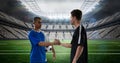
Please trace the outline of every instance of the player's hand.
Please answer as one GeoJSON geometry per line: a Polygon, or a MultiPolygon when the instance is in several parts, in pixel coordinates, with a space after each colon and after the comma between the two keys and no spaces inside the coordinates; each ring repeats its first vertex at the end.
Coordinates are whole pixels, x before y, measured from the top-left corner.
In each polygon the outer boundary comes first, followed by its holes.
{"type": "Polygon", "coordinates": [[[57,60],[56,59],[56,55],[57,54],[53,53],[53,61],[57,60]]]}
{"type": "Polygon", "coordinates": [[[72,63],[76,63],[76,59],[73,59],[72,63]]]}
{"type": "Polygon", "coordinates": [[[57,39],[54,40],[54,45],[60,45],[61,44],[59,40],[57,39]]]}

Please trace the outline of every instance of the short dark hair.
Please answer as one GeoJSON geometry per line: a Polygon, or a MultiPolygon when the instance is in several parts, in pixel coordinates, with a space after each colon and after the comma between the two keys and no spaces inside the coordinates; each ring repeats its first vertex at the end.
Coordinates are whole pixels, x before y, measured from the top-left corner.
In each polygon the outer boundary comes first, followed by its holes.
{"type": "Polygon", "coordinates": [[[38,19],[42,20],[41,19],[40,17],[34,17],[34,21],[32,22],[34,22],[38,19]]]}
{"type": "Polygon", "coordinates": [[[82,15],[82,11],[78,9],[73,9],[75,10],[71,11],[71,15],[74,17],[75,16],[77,20],[81,20],[82,15]]]}

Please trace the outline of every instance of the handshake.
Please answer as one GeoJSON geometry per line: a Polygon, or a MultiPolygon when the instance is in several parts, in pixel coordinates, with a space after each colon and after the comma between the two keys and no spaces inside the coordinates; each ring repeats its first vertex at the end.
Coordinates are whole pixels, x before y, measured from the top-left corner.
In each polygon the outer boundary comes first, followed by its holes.
{"type": "Polygon", "coordinates": [[[60,45],[61,44],[60,41],[61,40],[55,39],[53,43],[55,45],[60,45]]]}

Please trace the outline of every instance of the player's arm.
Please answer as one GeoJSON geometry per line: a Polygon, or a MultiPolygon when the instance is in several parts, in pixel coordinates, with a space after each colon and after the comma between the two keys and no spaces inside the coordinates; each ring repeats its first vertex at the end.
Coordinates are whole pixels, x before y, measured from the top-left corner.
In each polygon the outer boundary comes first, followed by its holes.
{"type": "Polygon", "coordinates": [[[72,62],[72,63],[76,63],[76,62],[81,55],[83,51],[84,47],[82,46],[78,46],[76,52],[76,53],[72,62]]]}
{"type": "Polygon", "coordinates": [[[55,53],[54,47],[52,45],[52,53],[55,53]]]}
{"type": "Polygon", "coordinates": [[[69,43],[61,43],[61,46],[68,48],[71,48],[72,45],[69,43]]]}
{"type": "Polygon", "coordinates": [[[53,59],[54,61],[56,59],[56,55],[53,45],[52,47],[53,59]]]}
{"type": "Polygon", "coordinates": [[[56,45],[60,45],[60,44],[59,40],[55,39],[54,42],[39,42],[38,45],[41,46],[45,46],[56,45]]]}
{"type": "Polygon", "coordinates": [[[41,46],[46,46],[55,45],[59,45],[60,43],[56,41],[52,42],[39,42],[38,45],[41,46]]]}

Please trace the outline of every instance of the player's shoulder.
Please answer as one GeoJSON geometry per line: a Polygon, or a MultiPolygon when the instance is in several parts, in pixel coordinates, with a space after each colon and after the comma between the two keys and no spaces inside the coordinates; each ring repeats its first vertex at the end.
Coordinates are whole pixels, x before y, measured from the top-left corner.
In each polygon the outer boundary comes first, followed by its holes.
{"type": "Polygon", "coordinates": [[[34,30],[30,30],[29,32],[28,30],[28,36],[29,36],[33,35],[35,31],[34,30]]]}
{"type": "Polygon", "coordinates": [[[85,29],[83,25],[81,25],[76,29],[78,30],[82,29],[81,30],[85,29]]]}
{"type": "Polygon", "coordinates": [[[46,31],[40,30],[40,32],[44,34],[45,32],[46,31]]]}
{"type": "Polygon", "coordinates": [[[82,31],[85,32],[86,30],[86,29],[82,24],[82,31]]]}
{"type": "Polygon", "coordinates": [[[40,32],[44,33],[46,31],[40,30],[40,32]]]}
{"type": "Polygon", "coordinates": [[[30,34],[36,32],[34,30],[30,30],[29,33],[30,34]]]}

